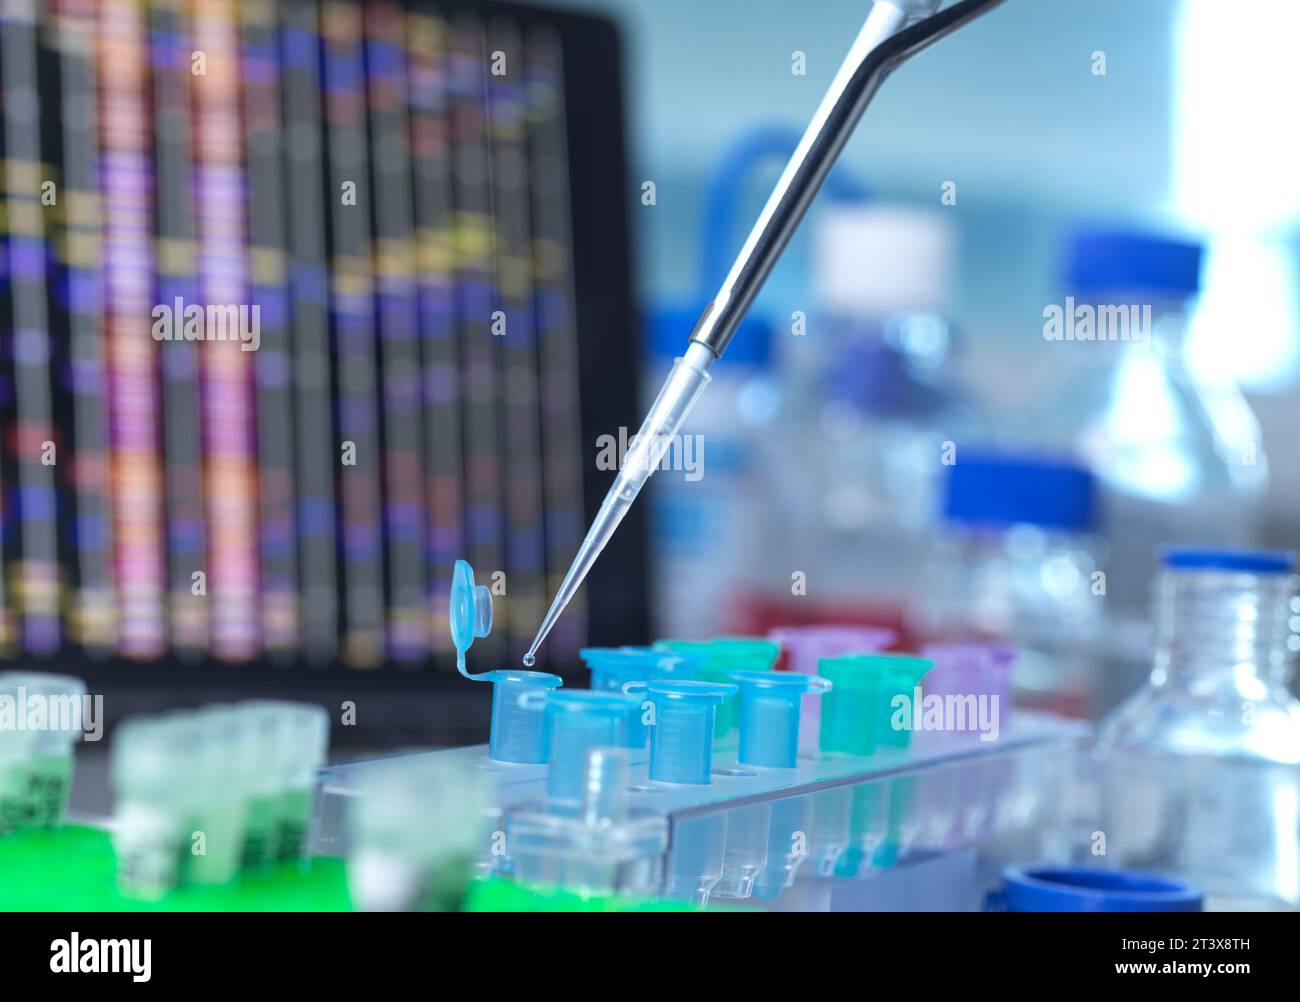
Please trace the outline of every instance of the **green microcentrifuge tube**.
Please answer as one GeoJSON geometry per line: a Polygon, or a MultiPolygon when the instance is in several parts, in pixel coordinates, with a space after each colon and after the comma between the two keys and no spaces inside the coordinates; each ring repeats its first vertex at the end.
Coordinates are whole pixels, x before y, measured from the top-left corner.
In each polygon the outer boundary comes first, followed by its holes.
{"type": "Polygon", "coordinates": [[[280,862],[288,862],[301,859],[304,855],[314,800],[314,789],[287,789],[280,798],[274,835],[274,858],[280,862]]]}
{"type": "Polygon", "coordinates": [[[74,761],[72,753],[41,755],[33,758],[25,764],[22,797],[24,801],[25,823],[37,828],[49,829],[61,824],[66,812],[72,781],[74,761]]]}
{"type": "Polygon", "coordinates": [[[119,887],[126,896],[157,900],[177,884],[190,857],[192,825],[192,775],[197,766],[193,728],[180,714],[156,719],[128,721],[120,727],[113,743],[113,780],[118,793],[118,807],[114,832],[119,887]]]}
{"type": "Polygon", "coordinates": [[[484,810],[488,797],[482,775],[462,761],[433,758],[380,763],[361,773],[357,796],[351,803],[348,816],[350,841],[348,880],[353,903],[364,911],[460,910],[477,860],[489,851],[484,810]]]}
{"type": "Polygon", "coordinates": [[[304,855],[313,806],[317,772],[326,760],[330,719],[324,709],[316,705],[296,702],[262,700],[244,704],[244,709],[261,715],[273,722],[274,752],[273,780],[263,792],[270,807],[264,854],[267,861],[284,862],[301,859],[304,855]]]}

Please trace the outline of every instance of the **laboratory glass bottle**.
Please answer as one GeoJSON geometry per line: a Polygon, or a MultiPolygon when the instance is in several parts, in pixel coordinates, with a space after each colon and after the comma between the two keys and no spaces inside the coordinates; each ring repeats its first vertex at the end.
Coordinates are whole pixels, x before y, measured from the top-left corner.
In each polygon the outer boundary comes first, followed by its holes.
{"type": "Polygon", "coordinates": [[[1102,723],[1095,750],[1102,801],[1100,827],[1092,842],[1112,865],[1173,874],[1203,886],[1209,909],[1300,909],[1300,703],[1287,690],[1300,620],[1292,553],[1174,548],[1165,550],[1155,596],[1157,643],[1151,680],[1102,723]]]}
{"type": "Polygon", "coordinates": [[[1016,703],[1071,716],[1087,716],[1096,706],[1100,685],[1096,638],[1105,634],[1106,593],[1097,574],[1105,558],[1105,546],[1096,534],[1096,483],[1090,471],[1069,458],[1041,452],[1019,451],[962,443],[944,470],[940,523],[924,561],[923,581],[908,609],[907,624],[910,635],[934,641],[992,640],[1012,646],[1019,652],[1013,670],[1016,703]]]}
{"type": "MultiPolygon", "coordinates": [[[[932,535],[944,445],[973,424],[953,379],[953,328],[945,316],[956,237],[948,221],[934,212],[877,203],[846,203],[827,206],[814,223],[812,263],[815,310],[804,335],[783,338],[786,388],[773,446],[780,456],[768,466],[776,472],[770,491],[780,531],[769,544],[785,574],[772,577],[788,590],[792,570],[802,571],[816,587],[807,594],[829,612],[898,629],[932,535]]],[[[800,598],[794,609],[802,613],[810,599],[800,598]]]]}
{"type": "MultiPolygon", "coordinates": [[[[1068,296],[1055,313],[1044,312],[1044,349],[1056,354],[1065,384],[1047,396],[1045,405],[1031,414],[1025,435],[1050,447],[1072,451],[1099,477],[1102,532],[1111,552],[1106,569],[1110,613],[1126,622],[1145,618],[1150,586],[1158,568],[1154,552],[1159,545],[1250,546],[1256,541],[1268,474],[1258,421],[1234,382],[1190,367],[1183,351],[1187,322],[1193,297],[1200,291],[1201,245],[1121,230],[1085,229],[1070,236],[1066,256],[1068,296]]],[[[1140,638],[1134,657],[1143,659],[1150,635],[1125,631],[1140,638]]]]}

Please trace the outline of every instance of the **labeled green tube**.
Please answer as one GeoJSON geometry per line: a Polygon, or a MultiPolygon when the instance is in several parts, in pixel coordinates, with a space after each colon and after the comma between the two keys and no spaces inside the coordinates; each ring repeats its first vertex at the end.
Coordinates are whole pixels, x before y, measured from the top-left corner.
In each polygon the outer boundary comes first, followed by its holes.
{"type": "Polygon", "coordinates": [[[0,837],[10,834],[20,828],[20,822],[25,813],[25,800],[23,796],[25,785],[25,770],[22,765],[17,763],[10,765],[0,761],[0,837]]]}
{"type": "Polygon", "coordinates": [[[276,822],[278,814],[278,798],[274,796],[253,795],[248,798],[245,804],[244,828],[241,853],[241,866],[246,869],[255,869],[270,863],[274,857],[275,850],[276,822]]]}
{"type": "Polygon", "coordinates": [[[65,754],[40,755],[29,760],[19,769],[19,796],[21,803],[21,825],[44,829],[51,829],[61,824],[65,817],[71,789],[74,761],[71,751],[65,754]]]}
{"type": "Polygon", "coordinates": [[[274,837],[274,856],[278,862],[298,861],[306,855],[306,845],[314,802],[314,790],[310,788],[287,790],[280,796],[276,811],[274,837]]]}

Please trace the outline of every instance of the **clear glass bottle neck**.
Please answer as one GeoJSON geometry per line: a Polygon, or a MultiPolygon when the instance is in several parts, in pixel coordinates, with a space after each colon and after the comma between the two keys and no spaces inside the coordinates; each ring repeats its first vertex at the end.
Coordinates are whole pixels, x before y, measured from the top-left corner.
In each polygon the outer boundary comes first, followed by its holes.
{"type": "Polygon", "coordinates": [[[1167,355],[1181,355],[1185,344],[1188,320],[1185,304],[1156,304],[1152,312],[1150,338],[1152,347],[1167,355]]]}
{"type": "Polygon", "coordinates": [[[1152,680],[1154,684],[1183,687],[1197,691],[1237,691],[1247,698],[1260,698],[1266,691],[1284,687],[1291,675],[1291,665],[1298,639],[1293,626],[1300,618],[1294,605],[1298,579],[1292,574],[1253,574],[1214,569],[1165,569],[1157,581],[1156,608],[1156,654],[1152,680]]]}
{"type": "Polygon", "coordinates": [[[1117,341],[1138,349],[1152,349],[1163,355],[1180,356],[1183,350],[1190,309],[1186,300],[1153,295],[1150,291],[1131,291],[1115,290],[1104,294],[1082,295],[1070,298],[1076,312],[1085,307],[1091,308],[1092,339],[1098,341],[1117,341]]]}

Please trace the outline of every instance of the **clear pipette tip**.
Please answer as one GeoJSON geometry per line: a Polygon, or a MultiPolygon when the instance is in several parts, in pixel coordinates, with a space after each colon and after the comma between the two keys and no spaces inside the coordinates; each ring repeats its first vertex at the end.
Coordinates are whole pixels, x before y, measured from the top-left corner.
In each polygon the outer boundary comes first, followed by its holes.
{"type": "Polygon", "coordinates": [[[629,487],[622,471],[605,499],[559,589],[523,660],[524,667],[532,667],[536,662],[537,651],[582,584],[595,561],[619,525],[639,490],[640,484],[629,487]]]}
{"type": "Polygon", "coordinates": [[[684,419],[710,380],[707,370],[714,360],[712,352],[704,346],[692,343],[683,358],[678,358],[627,453],[620,469],[566,575],[523,661],[525,668],[535,664],[537,651],[585,579],[589,571],[623,519],[645,482],[657,467],[684,419]]]}

